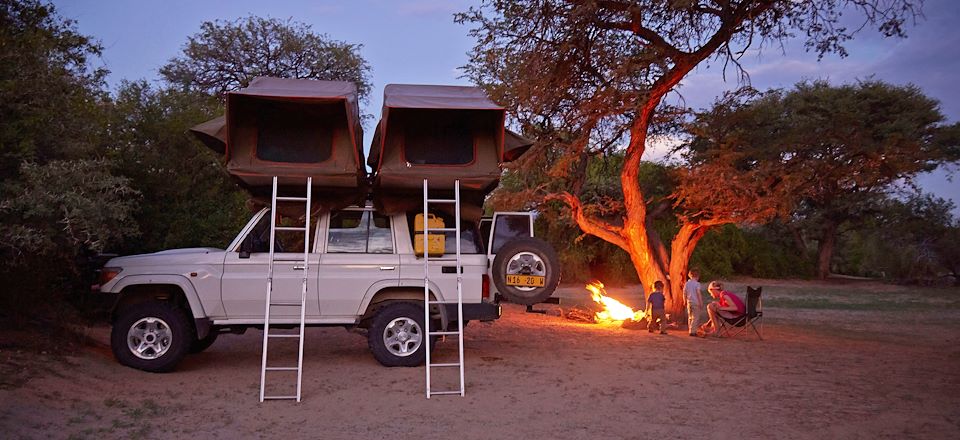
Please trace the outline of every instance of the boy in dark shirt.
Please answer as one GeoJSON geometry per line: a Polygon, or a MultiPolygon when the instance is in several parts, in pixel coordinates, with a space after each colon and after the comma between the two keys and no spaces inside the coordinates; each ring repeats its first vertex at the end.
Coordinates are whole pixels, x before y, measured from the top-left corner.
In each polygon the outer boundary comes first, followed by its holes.
{"type": "Polygon", "coordinates": [[[665,297],[662,291],[664,286],[663,282],[658,280],[653,285],[654,290],[647,299],[648,332],[653,332],[656,324],[660,334],[667,334],[666,330],[665,313],[665,297]]]}

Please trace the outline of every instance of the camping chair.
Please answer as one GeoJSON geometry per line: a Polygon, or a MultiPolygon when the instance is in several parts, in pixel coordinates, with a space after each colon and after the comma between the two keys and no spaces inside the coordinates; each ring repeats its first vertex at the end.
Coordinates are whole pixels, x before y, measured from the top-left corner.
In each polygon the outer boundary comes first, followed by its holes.
{"type": "Polygon", "coordinates": [[[748,327],[753,329],[759,339],[763,340],[762,333],[762,304],[761,299],[762,287],[754,288],[747,286],[747,292],[746,313],[740,316],[732,318],[725,318],[724,316],[720,322],[721,326],[717,333],[718,338],[726,336],[733,337],[743,333],[748,327]]]}

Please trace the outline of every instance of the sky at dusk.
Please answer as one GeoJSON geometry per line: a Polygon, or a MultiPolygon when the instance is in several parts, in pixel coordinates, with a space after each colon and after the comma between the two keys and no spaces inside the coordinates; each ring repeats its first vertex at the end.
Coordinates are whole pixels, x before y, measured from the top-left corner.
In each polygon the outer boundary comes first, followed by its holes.
{"type": "MultiPolygon", "coordinates": [[[[315,32],[326,34],[333,39],[363,45],[360,53],[372,66],[373,92],[363,111],[376,116],[380,113],[383,86],[389,83],[447,84],[467,85],[458,68],[467,62],[467,53],[475,43],[468,34],[469,27],[453,23],[452,14],[478,5],[478,1],[447,0],[263,1],[236,0],[195,1],[55,0],[54,4],[62,16],[75,20],[80,31],[99,40],[105,48],[101,63],[111,71],[108,82],[114,88],[124,79],[158,81],[158,69],[180,51],[188,36],[198,32],[202,21],[232,20],[249,15],[293,20],[310,25],[315,32]]],[[[845,58],[830,56],[818,61],[816,56],[805,52],[801,40],[788,41],[784,46],[769,47],[746,54],[741,60],[755,89],[788,88],[799,81],[825,79],[837,84],[872,78],[896,84],[914,84],[941,103],[941,109],[949,122],[960,121],[960,74],[960,3],[956,0],[926,0],[923,10],[924,17],[907,29],[908,39],[888,39],[867,28],[846,45],[851,55],[845,58]]],[[[678,92],[688,107],[699,108],[707,106],[724,92],[738,87],[735,73],[728,69],[725,81],[721,65],[702,66],[684,81],[678,92]]],[[[960,204],[960,182],[948,180],[946,170],[920,177],[919,182],[925,190],[960,204]]]]}

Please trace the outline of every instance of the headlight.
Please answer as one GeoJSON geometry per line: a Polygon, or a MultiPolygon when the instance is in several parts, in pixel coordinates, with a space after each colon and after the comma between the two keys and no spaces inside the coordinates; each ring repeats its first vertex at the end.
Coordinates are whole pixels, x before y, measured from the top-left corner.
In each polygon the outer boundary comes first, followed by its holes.
{"type": "Polygon", "coordinates": [[[102,287],[104,285],[116,277],[122,270],[122,268],[110,267],[105,267],[100,270],[99,283],[102,287]]]}

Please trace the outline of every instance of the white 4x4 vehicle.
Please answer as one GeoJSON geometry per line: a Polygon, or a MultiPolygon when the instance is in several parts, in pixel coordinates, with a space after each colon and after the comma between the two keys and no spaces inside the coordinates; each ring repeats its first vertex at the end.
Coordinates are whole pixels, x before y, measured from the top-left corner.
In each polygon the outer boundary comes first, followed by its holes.
{"type": "MultiPolygon", "coordinates": [[[[119,294],[112,315],[111,347],[120,364],[155,372],[171,371],[188,352],[199,352],[210,346],[221,332],[243,333],[248,327],[263,328],[269,256],[270,212],[266,208],[255,214],[226,250],[211,248],[180,249],[110,259],[101,272],[101,292],[119,294]]],[[[325,213],[313,221],[306,276],[308,280],[305,324],[309,326],[339,326],[367,328],[370,351],[385,366],[416,366],[425,360],[423,321],[424,264],[412,245],[414,213],[385,216],[366,206],[325,213]],[[399,342],[386,327],[403,325],[411,337],[399,342]]],[[[461,235],[464,320],[492,321],[500,317],[499,299],[530,305],[547,299],[556,287],[560,276],[556,253],[548,244],[533,238],[531,213],[500,213],[478,225],[465,225],[461,235]]],[[[274,261],[274,272],[274,301],[300,301],[303,272],[303,232],[287,235],[277,231],[274,261]]],[[[445,257],[430,257],[430,293],[436,300],[455,302],[431,311],[437,328],[446,328],[456,321],[456,265],[453,236],[447,235],[445,257]]],[[[273,311],[270,326],[299,326],[299,307],[291,307],[289,312],[273,311]]],[[[295,225],[296,219],[282,219],[288,225],[295,225]]]]}

